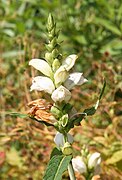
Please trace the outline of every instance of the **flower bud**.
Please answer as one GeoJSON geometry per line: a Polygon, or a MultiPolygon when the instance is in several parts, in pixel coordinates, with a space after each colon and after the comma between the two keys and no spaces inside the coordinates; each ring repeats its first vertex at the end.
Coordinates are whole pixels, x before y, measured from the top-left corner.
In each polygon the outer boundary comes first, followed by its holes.
{"type": "Polygon", "coordinates": [[[56,47],[57,41],[57,37],[54,37],[50,43],[54,49],[55,45],[56,47]]]}
{"type": "Polygon", "coordinates": [[[45,57],[46,61],[50,63],[51,64],[52,64],[53,58],[52,53],[48,53],[48,51],[45,55],[45,57]]]}
{"type": "Polygon", "coordinates": [[[58,118],[57,119],[61,117],[62,113],[61,112],[57,107],[53,106],[51,108],[51,113],[56,117],[54,118],[58,118]]]}
{"type": "Polygon", "coordinates": [[[51,98],[52,98],[54,102],[62,102],[63,101],[68,102],[70,100],[71,96],[71,92],[64,87],[62,86],[58,87],[55,91],[53,91],[51,98]]]}
{"type": "Polygon", "coordinates": [[[92,154],[91,154],[88,160],[88,167],[89,169],[93,169],[94,168],[95,169],[99,164],[100,166],[101,161],[101,157],[100,153],[96,152],[92,154]]]}
{"type": "Polygon", "coordinates": [[[83,174],[81,173],[86,173],[87,172],[87,168],[85,163],[82,158],[83,157],[78,156],[77,157],[72,159],[72,161],[73,167],[75,171],[80,173],[83,174]]]}
{"type": "Polygon", "coordinates": [[[63,147],[62,149],[62,153],[65,155],[71,155],[73,151],[71,144],[68,142],[66,142],[63,147]]]}
{"type": "Polygon", "coordinates": [[[67,124],[68,122],[68,114],[63,115],[60,119],[61,123],[62,121],[62,125],[64,128],[67,124]]]}
{"type": "Polygon", "coordinates": [[[48,20],[48,26],[47,24],[48,31],[51,31],[54,25],[54,20],[52,15],[50,14],[49,13],[48,20]]]}
{"type": "Polygon", "coordinates": [[[52,52],[53,58],[56,58],[59,54],[59,53],[58,49],[54,49],[52,52]]]}
{"type": "Polygon", "coordinates": [[[57,87],[63,83],[67,78],[69,74],[68,73],[68,72],[64,67],[60,66],[60,68],[55,72],[54,77],[56,87],[57,87]]]}
{"type": "MultiPolygon", "coordinates": [[[[58,148],[59,147],[63,147],[64,145],[64,138],[63,134],[58,132],[55,137],[54,140],[54,141],[58,148]]],[[[67,136],[68,141],[71,145],[73,142],[73,136],[72,135],[68,133],[67,136]]]]}
{"type": "Polygon", "coordinates": [[[52,67],[54,72],[60,67],[60,63],[58,59],[55,59],[53,62],[52,67]]]}
{"type": "Polygon", "coordinates": [[[49,44],[47,45],[46,46],[46,47],[49,52],[53,52],[51,51],[55,48],[51,45],[53,44],[49,44]]]}
{"type": "Polygon", "coordinates": [[[56,31],[56,26],[55,24],[51,31],[52,36],[54,37],[56,34],[55,29],[56,31]]]}

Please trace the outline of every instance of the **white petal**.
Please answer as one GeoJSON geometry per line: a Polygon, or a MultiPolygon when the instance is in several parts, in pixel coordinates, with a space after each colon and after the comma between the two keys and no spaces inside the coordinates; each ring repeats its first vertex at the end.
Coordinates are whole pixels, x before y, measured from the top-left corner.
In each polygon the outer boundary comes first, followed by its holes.
{"type": "Polygon", "coordinates": [[[62,65],[66,68],[67,72],[68,71],[74,66],[75,62],[78,57],[78,56],[74,54],[69,56],[63,61],[62,65]]]}
{"type": "Polygon", "coordinates": [[[47,76],[52,77],[52,73],[53,75],[51,68],[47,62],[41,59],[33,59],[29,61],[29,65],[33,66],[34,68],[38,70],[42,73],[47,76]]]}
{"type": "Polygon", "coordinates": [[[67,89],[71,90],[75,85],[81,85],[86,82],[89,81],[82,76],[83,73],[74,72],[76,73],[71,73],[68,78],[65,82],[64,85],[67,89]]]}
{"type": "MultiPolygon", "coordinates": [[[[63,147],[65,142],[64,143],[64,138],[63,134],[62,134],[58,132],[55,137],[54,140],[54,141],[58,148],[59,147],[63,147]]],[[[68,136],[68,141],[71,145],[73,142],[73,136],[72,135],[68,133],[67,138],[68,136]]]]}
{"type": "Polygon", "coordinates": [[[88,161],[88,165],[89,169],[96,168],[99,164],[100,166],[101,161],[101,157],[100,153],[96,152],[92,154],[91,154],[88,161]]]}
{"type": "Polygon", "coordinates": [[[54,77],[55,82],[56,86],[60,85],[67,79],[68,75],[69,75],[67,70],[62,66],[60,66],[60,68],[55,72],[54,77]]]}
{"type": "Polygon", "coordinates": [[[40,76],[36,76],[38,77],[33,78],[32,82],[31,91],[34,90],[40,91],[44,91],[50,94],[52,94],[52,93],[55,89],[55,87],[51,79],[47,77],[40,76]]]}
{"type": "Polygon", "coordinates": [[[63,86],[61,86],[57,88],[52,94],[51,98],[52,98],[54,102],[62,102],[63,101],[68,102],[70,100],[71,96],[71,95],[70,91],[63,86]]]}
{"type": "Polygon", "coordinates": [[[81,173],[86,173],[87,171],[86,165],[83,160],[80,156],[76,156],[78,157],[72,159],[72,161],[73,167],[75,171],[80,173],[83,174],[81,173]]]}

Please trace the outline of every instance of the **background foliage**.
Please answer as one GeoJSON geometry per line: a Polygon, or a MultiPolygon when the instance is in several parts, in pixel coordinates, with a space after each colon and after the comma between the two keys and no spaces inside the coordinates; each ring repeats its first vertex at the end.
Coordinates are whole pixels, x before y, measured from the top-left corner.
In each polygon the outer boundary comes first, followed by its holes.
{"type": "MultiPolygon", "coordinates": [[[[122,175],[122,138],[121,134],[122,130],[122,62],[122,0],[87,0],[55,0],[51,1],[47,0],[1,0],[0,7],[0,62],[1,66],[0,71],[0,84],[1,88],[0,95],[1,100],[0,107],[1,120],[0,121],[0,179],[5,180],[10,179],[14,180],[18,179],[36,180],[41,179],[47,164],[52,147],[54,147],[53,138],[55,134],[54,129],[45,127],[37,122],[32,122],[32,120],[13,117],[7,115],[8,111],[15,112],[27,113],[28,109],[27,104],[30,101],[44,96],[43,94],[34,92],[30,93],[29,89],[31,82],[31,76],[38,73],[28,66],[28,61],[35,57],[43,57],[45,49],[44,43],[47,41],[46,36],[46,23],[49,12],[53,13],[61,33],[59,40],[62,41],[62,51],[64,56],[75,53],[78,54],[79,58],[75,67],[76,70],[84,72],[84,76],[89,80],[88,83],[80,87],[75,88],[72,93],[72,99],[71,103],[75,103],[75,106],[79,111],[89,107],[95,103],[104,78],[106,78],[107,84],[106,91],[96,114],[92,118],[90,117],[83,121],[81,127],[76,127],[71,133],[75,136],[74,151],[74,155],[79,155],[78,150],[82,149],[83,144],[86,144],[90,151],[99,151],[102,155],[102,179],[121,179],[122,175]]],[[[66,172],[64,179],[68,178],[66,172]]]]}

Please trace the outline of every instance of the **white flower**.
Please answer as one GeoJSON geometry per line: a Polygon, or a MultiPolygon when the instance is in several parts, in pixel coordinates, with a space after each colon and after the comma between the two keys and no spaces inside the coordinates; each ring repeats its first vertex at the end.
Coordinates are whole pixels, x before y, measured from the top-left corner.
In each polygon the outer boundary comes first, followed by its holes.
{"type": "Polygon", "coordinates": [[[57,88],[52,94],[51,98],[52,98],[54,102],[58,102],[56,101],[61,102],[63,101],[68,102],[70,100],[71,96],[71,92],[63,86],[61,86],[57,88]]]}
{"type": "MultiPolygon", "coordinates": [[[[58,148],[59,147],[63,147],[65,143],[64,141],[64,137],[63,134],[62,134],[58,132],[55,137],[54,140],[54,141],[58,148]]],[[[73,142],[73,136],[72,135],[68,133],[67,135],[68,141],[71,145],[73,142]]]]}
{"type": "Polygon", "coordinates": [[[51,68],[47,62],[41,59],[32,59],[31,61],[30,59],[29,65],[33,66],[34,68],[38,70],[42,73],[47,76],[52,77],[53,73],[51,69],[51,68]]]}
{"type": "Polygon", "coordinates": [[[47,77],[39,76],[35,77],[34,77],[32,81],[32,84],[30,89],[31,91],[34,90],[40,91],[44,91],[50,94],[52,94],[52,93],[55,89],[55,87],[51,79],[47,77]]]}
{"type": "Polygon", "coordinates": [[[86,173],[87,172],[87,168],[86,165],[83,160],[82,157],[78,156],[77,157],[72,159],[72,161],[73,167],[75,171],[80,173],[83,174],[81,173],[86,173]]]}
{"type": "Polygon", "coordinates": [[[94,168],[94,169],[98,168],[96,167],[99,166],[101,162],[101,157],[100,153],[96,152],[92,154],[91,154],[88,160],[88,168],[90,169],[94,168]]]}
{"type": "Polygon", "coordinates": [[[69,75],[67,70],[62,66],[55,72],[54,76],[55,84],[56,86],[60,85],[67,79],[68,75],[69,75]]]}
{"type": "Polygon", "coordinates": [[[86,80],[82,75],[84,73],[80,73],[76,72],[75,73],[71,73],[68,78],[65,82],[64,85],[67,89],[71,90],[75,85],[81,85],[86,82],[87,82],[87,78],[86,80]]]}
{"type": "Polygon", "coordinates": [[[77,55],[73,54],[74,55],[70,55],[63,61],[62,66],[65,67],[66,70],[68,71],[74,66],[75,62],[78,57],[77,55]]]}

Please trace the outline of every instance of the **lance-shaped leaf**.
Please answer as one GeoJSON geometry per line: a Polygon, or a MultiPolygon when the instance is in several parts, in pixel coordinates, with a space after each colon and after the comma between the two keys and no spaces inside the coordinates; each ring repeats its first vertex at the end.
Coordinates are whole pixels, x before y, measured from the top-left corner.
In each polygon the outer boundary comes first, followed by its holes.
{"type": "Polygon", "coordinates": [[[28,118],[30,116],[28,114],[24,114],[16,112],[5,112],[6,115],[9,115],[15,117],[24,118],[28,118]]]}
{"type": "Polygon", "coordinates": [[[95,105],[89,108],[84,110],[83,113],[77,113],[72,116],[71,116],[70,120],[67,125],[66,128],[65,126],[67,133],[71,128],[75,127],[73,126],[75,125],[79,126],[81,121],[87,116],[89,116],[94,115],[98,107],[100,100],[101,99],[105,89],[106,85],[106,81],[105,80],[101,91],[101,92],[97,101],[95,105]]]}
{"type": "Polygon", "coordinates": [[[45,175],[44,174],[43,180],[61,180],[62,178],[62,176],[63,172],[67,170],[68,166],[69,162],[70,163],[72,156],[56,155],[54,156],[53,156],[49,162],[45,175]]]}
{"type": "Polygon", "coordinates": [[[59,155],[63,155],[62,152],[63,151],[60,151],[56,146],[52,151],[50,156],[50,160],[53,156],[59,155]]]}
{"type": "Polygon", "coordinates": [[[86,109],[85,109],[83,113],[86,113],[88,115],[86,116],[94,115],[98,107],[100,101],[104,92],[106,85],[106,81],[104,81],[103,87],[100,94],[98,99],[96,103],[93,107],[86,109]]]}

